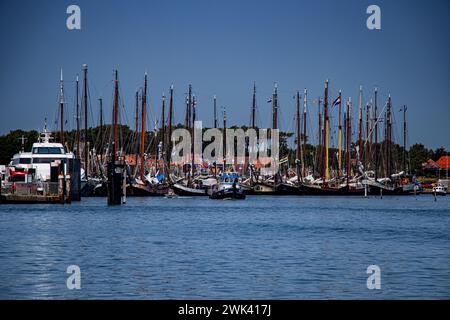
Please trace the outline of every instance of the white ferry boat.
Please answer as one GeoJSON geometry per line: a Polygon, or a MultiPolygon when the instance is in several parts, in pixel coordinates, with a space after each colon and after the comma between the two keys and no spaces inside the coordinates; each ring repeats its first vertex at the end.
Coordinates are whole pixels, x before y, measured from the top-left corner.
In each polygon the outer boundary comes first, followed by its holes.
{"type": "Polygon", "coordinates": [[[46,123],[44,126],[44,131],[41,133],[37,142],[33,144],[31,152],[20,152],[14,155],[8,167],[12,178],[16,177],[16,179],[24,181],[27,171],[32,167],[35,171],[35,179],[42,181],[50,180],[50,175],[51,163],[59,160],[66,163],[68,159],[74,159],[74,154],[71,152],[66,152],[62,144],[50,141],[54,139],[51,134],[47,129],[46,123]]]}

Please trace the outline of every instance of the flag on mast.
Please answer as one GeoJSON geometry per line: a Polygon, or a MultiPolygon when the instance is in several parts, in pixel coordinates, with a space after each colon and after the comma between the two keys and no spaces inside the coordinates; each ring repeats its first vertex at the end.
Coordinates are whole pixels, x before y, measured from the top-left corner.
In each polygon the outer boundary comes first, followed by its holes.
{"type": "Polygon", "coordinates": [[[340,105],[341,103],[341,96],[339,96],[333,101],[332,106],[333,107],[337,105],[340,105]]]}

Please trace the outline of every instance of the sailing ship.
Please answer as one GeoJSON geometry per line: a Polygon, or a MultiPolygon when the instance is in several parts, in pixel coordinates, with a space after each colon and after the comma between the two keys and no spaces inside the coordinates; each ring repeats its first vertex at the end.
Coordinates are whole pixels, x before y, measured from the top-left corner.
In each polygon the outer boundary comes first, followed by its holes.
{"type": "MultiPolygon", "coordinates": [[[[144,86],[142,94],[141,125],[139,153],[136,163],[134,175],[130,179],[129,187],[127,190],[127,195],[132,196],[163,196],[168,193],[169,185],[166,181],[165,176],[157,170],[153,178],[148,172],[148,168],[146,168],[147,160],[147,156],[145,150],[146,121],[147,115],[147,85],[148,87],[147,73],[145,73],[144,80],[144,86]]],[[[164,119],[164,98],[163,101],[163,109],[162,113],[164,119]]],[[[164,128],[164,120],[163,118],[162,123],[164,128]]],[[[157,161],[155,161],[155,166],[157,165],[157,161]]],[[[163,141],[165,136],[163,133],[163,141]]],[[[139,104],[136,101],[136,106],[139,104]]],[[[136,115],[136,120],[137,119],[137,112],[136,115]]],[[[137,125],[136,130],[137,132],[137,125]]]]}

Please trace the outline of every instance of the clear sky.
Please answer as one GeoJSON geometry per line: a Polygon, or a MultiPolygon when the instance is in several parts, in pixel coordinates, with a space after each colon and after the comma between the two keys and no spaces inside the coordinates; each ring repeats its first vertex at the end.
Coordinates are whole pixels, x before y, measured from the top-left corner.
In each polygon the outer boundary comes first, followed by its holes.
{"type": "Polygon", "coordinates": [[[294,129],[294,91],[308,88],[310,95],[311,123],[316,124],[313,100],[322,95],[325,78],[330,80],[330,99],[334,99],[340,89],[356,103],[359,85],[364,88],[364,103],[370,99],[375,86],[379,87],[381,103],[391,93],[395,110],[397,142],[401,141],[401,116],[399,109],[404,104],[408,104],[409,144],[419,142],[433,148],[441,146],[450,148],[450,108],[449,104],[450,72],[449,51],[450,1],[310,0],[300,1],[231,0],[113,1],[100,0],[42,1],[22,1],[0,0],[0,68],[0,134],[16,129],[40,129],[46,116],[53,127],[56,115],[60,67],[64,69],[68,127],[74,124],[74,79],[84,62],[89,65],[92,124],[98,124],[98,97],[103,96],[107,110],[111,109],[113,69],[118,68],[125,113],[124,122],[133,123],[134,93],[142,84],[145,70],[149,75],[149,95],[151,118],[160,113],[160,96],[174,83],[176,121],[182,121],[184,114],[184,95],[190,82],[198,99],[198,115],[209,126],[212,122],[212,97],[216,93],[219,107],[226,106],[230,124],[249,124],[251,98],[253,82],[257,84],[259,126],[269,126],[272,108],[266,101],[271,94],[274,82],[279,85],[281,112],[280,128],[287,130],[294,129]],[[81,30],[66,29],[66,7],[75,3],[81,7],[81,30]],[[381,7],[381,30],[368,30],[366,26],[366,9],[372,3],[381,7]]]}

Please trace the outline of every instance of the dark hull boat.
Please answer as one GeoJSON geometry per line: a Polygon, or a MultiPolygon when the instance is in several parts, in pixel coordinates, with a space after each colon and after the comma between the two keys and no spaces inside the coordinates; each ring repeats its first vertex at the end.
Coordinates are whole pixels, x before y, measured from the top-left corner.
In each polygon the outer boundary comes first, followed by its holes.
{"type": "MultiPolygon", "coordinates": [[[[373,195],[413,195],[415,191],[407,190],[406,190],[402,187],[393,187],[395,188],[383,187],[371,186],[370,191],[368,194],[373,195]]],[[[419,192],[416,193],[419,194],[419,192]]]]}
{"type": "Polygon", "coordinates": [[[302,191],[298,186],[287,183],[282,183],[277,186],[276,191],[277,195],[301,195],[302,193],[302,191]]]}
{"type": "Polygon", "coordinates": [[[241,187],[245,190],[246,194],[253,195],[276,195],[278,194],[277,189],[276,187],[267,183],[261,183],[259,182],[252,185],[241,185],[241,187]]]}
{"type": "Polygon", "coordinates": [[[165,184],[152,184],[132,183],[127,189],[127,196],[148,197],[161,197],[165,196],[168,192],[169,190],[169,186],[165,184]]]}
{"type": "Polygon", "coordinates": [[[107,182],[103,182],[99,183],[95,186],[94,187],[92,191],[92,195],[96,197],[106,197],[107,195],[107,182]]]}
{"type": "Polygon", "coordinates": [[[210,198],[213,199],[245,199],[246,197],[245,193],[242,189],[230,188],[228,189],[227,189],[215,191],[211,194],[210,198]]]}
{"type": "Polygon", "coordinates": [[[301,194],[305,195],[332,196],[338,196],[343,194],[341,188],[325,186],[313,185],[308,185],[304,184],[300,186],[301,194]]]}
{"type": "Polygon", "coordinates": [[[207,189],[203,188],[193,188],[182,185],[182,184],[177,183],[172,186],[172,189],[176,195],[183,196],[208,196],[207,189]]]}
{"type": "Polygon", "coordinates": [[[241,199],[245,199],[246,197],[245,191],[240,187],[238,174],[234,172],[230,173],[224,173],[219,176],[219,183],[212,190],[210,197],[210,199],[234,199],[236,200],[241,199]]]}
{"type": "MultiPolygon", "coordinates": [[[[367,184],[368,194],[371,195],[409,195],[420,194],[421,192],[420,188],[414,184],[409,184],[398,186],[391,187],[378,182],[364,180],[366,181],[362,182],[367,184]]],[[[363,190],[364,192],[364,187],[363,190]]]]}
{"type": "Polygon", "coordinates": [[[99,178],[89,178],[88,180],[83,183],[82,182],[81,196],[84,197],[106,197],[107,195],[107,182],[99,178]]]}

